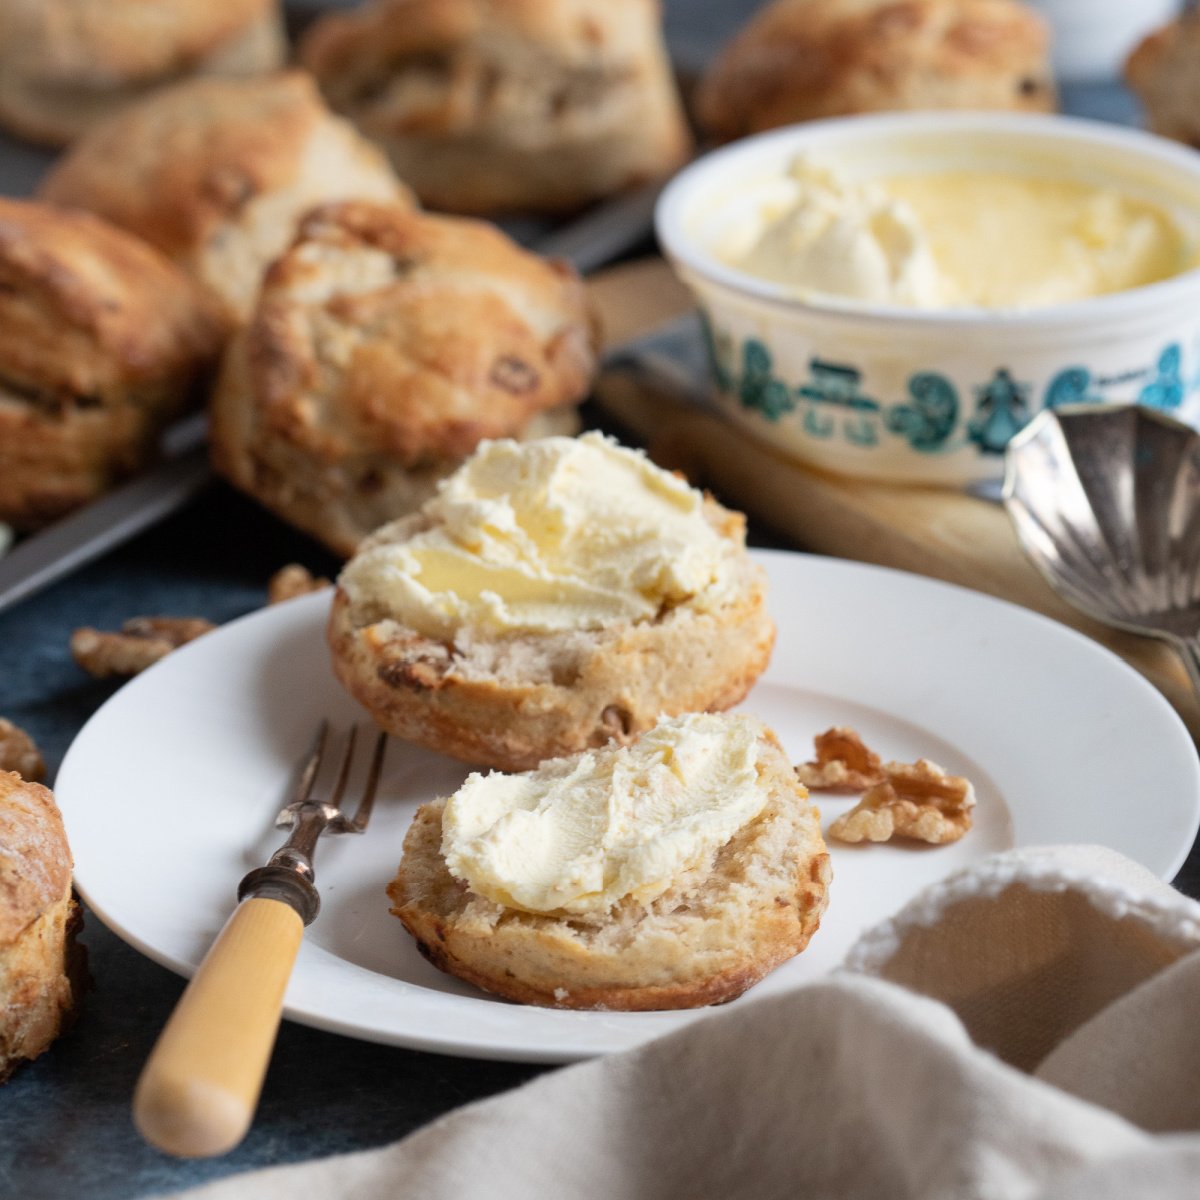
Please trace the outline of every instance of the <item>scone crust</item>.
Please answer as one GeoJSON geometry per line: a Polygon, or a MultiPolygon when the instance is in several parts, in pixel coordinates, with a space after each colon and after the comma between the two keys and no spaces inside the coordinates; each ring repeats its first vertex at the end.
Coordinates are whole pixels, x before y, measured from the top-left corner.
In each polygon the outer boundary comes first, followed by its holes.
{"type": "Polygon", "coordinates": [[[400,206],[353,202],[320,208],[303,220],[294,245],[270,268],[249,325],[236,336],[226,355],[213,403],[211,431],[214,463],[227,479],[346,557],[372,529],[419,506],[484,438],[520,436],[540,414],[573,406],[585,397],[595,370],[598,335],[585,288],[569,265],[531,255],[492,226],[471,220],[422,214],[400,206]]]}
{"type": "Polygon", "coordinates": [[[297,218],[316,205],[354,195],[404,204],[411,199],[378,150],[327,110],[311,78],[302,71],[290,71],[249,79],[196,79],[170,87],[128,107],[90,131],[49,171],[38,192],[42,200],[92,211],[147,240],[185,268],[229,308],[231,322],[239,322],[253,302],[264,267],[291,242],[297,218]]]}
{"type": "Polygon", "coordinates": [[[1049,29],[1038,13],[1015,0],[778,0],[759,11],[718,57],[698,88],[696,104],[699,123],[713,136],[723,141],[805,120],[876,111],[923,109],[986,109],[1051,112],[1057,103],[1049,66],[1049,29]]]}
{"type": "Polygon", "coordinates": [[[449,873],[441,853],[441,821],[444,799],[420,807],[405,841],[398,875],[388,888],[393,910],[434,965],[495,994],[522,1003],[561,1008],[627,1011],[690,1008],[730,1001],[808,945],[826,909],[831,872],[817,814],[776,741],[760,740],[759,774],[770,795],[763,812],[729,840],[712,861],[695,869],[647,907],[626,901],[612,912],[587,917],[534,914],[508,909],[475,894],[449,873]]]}
{"type": "MultiPolygon", "coordinates": [[[[735,596],[708,612],[686,602],[653,620],[592,631],[513,636],[503,639],[461,636],[456,646],[433,640],[380,614],[356,616],[349,596],[341,586],[335,594],[328,631],[335,673],[345,687],[387,732],[469,762],[508,771],[528,770],[543,761],[616,740],[627,744],[663,716],[692,711],[723,711],[742,701],[768,663],[776,630],[767,610],[765,571],[744,555],[735,596]]],[[[744,519],[706,499],[705,516],[726,538],[744,539],[744,519]]],[[[377,537],[401,539],[420,527],[420,515],[381,530],[377,537]]]]}
{"type": "Polygon", "coordinates": [[[81,919],[71,895],[71,858],[61,817],[49,790],[23,780],[16,774],[0,771],[0,1082],[21,1062],[37,1057],[71,1023],[85,975],[82,953],[73,940],[81,919]]]}
{"type": "Polygon", "coordinates": [[[1134,50],[1126,63],[1125,80],[1144,105],[1149,125],[1154,132],[1179,140],[1200,149],[1200,13],[1188,11],[1172,22],[1148,35],[1134,50]]]}
{"type": "Polygon", "coordinates": [[[6,0],[0,7],[0,122],[30,140],[62,145],[147,89],[199,74],[244,75],[278,69],[287,54],[279,0],[6,0]]]}
{"type": "Polygon", "coordinates": [[[222,321],[187,276],[153,248],[89,214],[0,197],[0,518],[23,528],[37,526],[84,502],[145,461],[161,428],[186,405],[218,351],[223,333],[222,321]]]}
{"type": "Polygon", "coordinates": [[[329,13],[315,22],[299,45],[299,60],[315,74],[331,103],[387,149],[397,169],[426,204],[446,210],[482,214],[506,210],[560,211],[670,173],[691,153],[691,139],[663,46],[658,0],[372,0],[351,11],[329,13]]]}

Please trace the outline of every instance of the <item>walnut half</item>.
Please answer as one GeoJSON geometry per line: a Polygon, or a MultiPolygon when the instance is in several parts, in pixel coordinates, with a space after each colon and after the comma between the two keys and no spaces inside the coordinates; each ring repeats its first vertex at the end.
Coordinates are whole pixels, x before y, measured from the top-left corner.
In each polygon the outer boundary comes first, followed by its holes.
{"type": "Polygon", "coordinates": [[[71,652],[77,664],[88,673],[98,678],[138,674],[180,646],[215,629],[215,624],[200,618],[139,617],[124,622],[119,632],[102,631],[87,627],[75,630],[70,639],[71,652]]]}
{"type": "Polygon", "coordinates": [[[939,765],[921,758],[914,764],[888,763],[884,768],[885,780],[870,788],[856,807],[833,822],[829,830],[830,838],[848,843],[883,842],[899,837],[940,845],[959,841],[971,827],[975,797],[972,785],[964,778],[947,774],[939,765]]]}
{"type": "Polygon", "coordinates": [[[44,777],[45,765],[39,750],[32,737],[18,726],[6,719],[0,717],[0,770],[15,772],[28,782],[38,782],[44,777]]]}

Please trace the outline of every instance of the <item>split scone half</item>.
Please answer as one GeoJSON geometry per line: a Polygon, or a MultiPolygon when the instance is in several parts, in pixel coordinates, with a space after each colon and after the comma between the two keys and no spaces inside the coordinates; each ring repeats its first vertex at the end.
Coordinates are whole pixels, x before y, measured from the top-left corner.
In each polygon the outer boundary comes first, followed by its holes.
{"type": "Polygon", "coordinates": [[[593,432],[578,439],[555,437],[522,443],[510,440],[484,442],[416,514],[384,526],[364,542],[340,576],[328,629],[334,668],[341,682],[387,732],[476,764],[515,771],[610,741],[628,742],[664,715],[727,709],[741,700],[767,665],[776,630],[766,608],[766,575],[744,550],[744,521],[637,452],[593,432]]]}
{"type": "Polygon", "coordinates": [[[523,775],[475,774],[453,796],[422,805],[406,838],[398,876],[387,888],[396,914],[434,965],[493,993],[518,1002],[562,1008],[634,1011],[698,1007],[731,1000],[806,947],[825,912],[831,873],[818,815],[774,735],[755,718],[739,714],[688,714],[663,721],[629,746],[613,745],[549,762],[523,775]]]}

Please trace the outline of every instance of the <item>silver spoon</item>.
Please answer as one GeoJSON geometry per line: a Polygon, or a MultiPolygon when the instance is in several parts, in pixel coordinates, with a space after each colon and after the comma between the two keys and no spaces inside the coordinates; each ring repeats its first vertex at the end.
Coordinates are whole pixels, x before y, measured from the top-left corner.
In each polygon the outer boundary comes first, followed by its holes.
{"type": "Polygon", "coordinates": [[[1008,444],[1003,499],[1023,549],[1052,588],[1072,605],[1098,621],[1123,630],[1164,640],[1176,650],[1185,664],[1194,689],[1200,697],[1200,433],[1154,410],[1135,406],[1068,406],[1042,412],[1008,444]]]}

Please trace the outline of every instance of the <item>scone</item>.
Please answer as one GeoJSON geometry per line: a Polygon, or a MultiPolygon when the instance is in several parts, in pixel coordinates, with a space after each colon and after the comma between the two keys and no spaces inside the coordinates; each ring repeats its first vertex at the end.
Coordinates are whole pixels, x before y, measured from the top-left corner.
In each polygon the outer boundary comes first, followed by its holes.
{"type": "Polygon", "coordinates": [[[417,509],[483,438],[534,436],[571,422],[574,405],[586,395],[595,367],[595,334],[584,286],[570,266],[526,252],[492,226],[463,218],[426,215],[398,206],[354,202],[320,208],[304,219],[294,244],[270,269],[251,319],[229,347],[212,406],[211,436],[214,464],[230,481],[346,558],[374,528],[417,509]]]}
{"type": "Polygon", "coordinates": [[[524,776],[472,775],[455,795],[422,805],[407,836],[398,875],[388,888],[393,909],[433,965],[502,997],[525,1003],[572,1009],[639,1010],[691,1008],[731,1000],[807,946],[825,910],[831,871],[818,817],[774,736],[753,717],[721,714],[687,714],[653,727],[628,748],[616,745],[549,762],[524,776]]]}
{"type": "Polygon", "coordinates": [[[201,79],[174,86],[128,107],[82,136],[45,178],[39,194],[43,200],[89,210],[146,239],[188,270],[223,306],[232,324],[245,319],[253,305],[264,269],[291,241],[299,216],[326,201],[354,198],[404,202],[409,195],[381,154],[346,123],[328,112],[310,77],[299,71],[248,79],[201,79]]]}
{"type": "Polygon", "coordinates": [[[0,6],[0,123],[31,140],[63,145],[129,102],[155,89],[195,75],[245,76],[277,69],[287,56],[279,0],[5,0],[0,6]]]}
{"type": "Polygon", "coordinates": [[[1174,21],[1146,37],[1131,55],[1126,64],[1125,79],[1144,105],[1148,124],[1153,131],[1200,148],[1200,12],[1190,9],[1174,21]]]}
{"type": "Polygon", "coordinates": [[[25,782],[19,775],[0,771],[0,1083],[19,1065],[40,1055],[69,1026],[82,993],[86,975],[83,949],[74,942],[82,920],[71,890],[72,861],[60,814],[49,790],[37,784],[25,782]]]}
{"type": "Polygon", "coordinates": [[[300,45],[299,60],[315,74],[331,104],[387,149],[398,171],[430,207],[480,214],[505,210],[554,211],[570,209],[638,183],[667,176],[690,154],[690,137],[663,46],[658,0],[370,0],[352,11],[327,14],[316,22],[300,45]]]}
{"type": "Polygon", "coordinates": [[[24,530],[38,527],[83,504],[144,464],[154,451],[163,426],[195,399],[220,348],[222,321],[188,277],[155,249],[89,214],[0,198],[0,520],[24,530]]]}
{"type": "Polygon", "coordinates": [[[1050,112],[1056,105],[1051,73],[1048,25],[1035,11],[1015,0],[777,0],[757,13],[725,49],[697,88],[697,119],[712,137],[725,140],[805,120],[876,111],[926,109],[987,109],[1050,112]]]}
{"type": "Polygon", "coordinates": [[[767,664],[776,631],[766,608],[766,574],[744,551],[744,520],[651,463],[645,456],[594,433],[578,438],[486,442],[417,514],[385,526],[368,539],[340,575],[328,629],[335,672],[344,685],[388,732],[473,763],[519,771],[551,758],[616,741],[628,742],[664,715],[729,708],[742,699],[767,664]]]}

